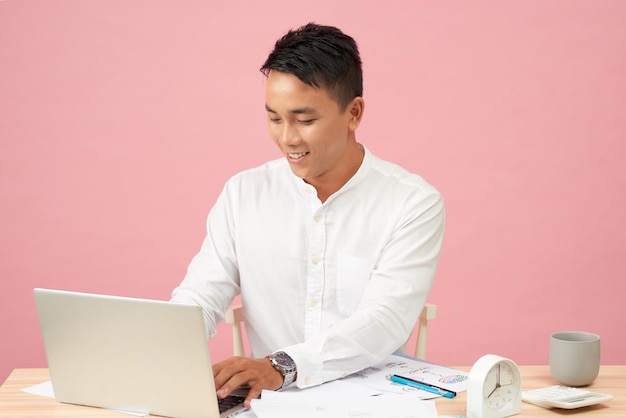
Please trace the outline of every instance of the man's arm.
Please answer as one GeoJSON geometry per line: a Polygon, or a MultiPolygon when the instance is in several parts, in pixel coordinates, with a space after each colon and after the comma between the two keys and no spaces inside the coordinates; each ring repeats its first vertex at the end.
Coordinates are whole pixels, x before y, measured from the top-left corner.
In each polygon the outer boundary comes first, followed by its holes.
{"type": "Polygon", "coordinates": [[[445,217],[443,201],[440,195],[432,194],[413,203],[405,212],[406,216],[398,219],[397,227],[380,254],[362,295],[356,304],[354,312],[325,331],[308,339],[302,343],[283,348],[298,364],[297,386],[302,388],[316,385],[345,376],[379,361],[402,346],[409,338],[432,286],[438,263],[443,236],[445,217]]]}
{"type": "Polygon", "coordinates": [[[239,274],[233,236],[232,203],[228,196],[226,186],[208,215],[206,226],[206,235],[199,252],[192,260],[189,265],[185,277],[178,287],[173,290],[171,301],[181,303],[194,304],[202,307],[208,336],[211,339],[216,333],[217,325],[223,318],[233,299],[239,292],[239,274]]]}

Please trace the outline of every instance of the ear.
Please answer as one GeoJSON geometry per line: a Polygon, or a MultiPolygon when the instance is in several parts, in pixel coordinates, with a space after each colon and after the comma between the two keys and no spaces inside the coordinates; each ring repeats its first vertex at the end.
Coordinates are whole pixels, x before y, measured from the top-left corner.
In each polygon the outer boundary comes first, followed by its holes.
{"type": "Polygon", "coordinates": [[[362,97],[355,97],[348,105],[346,109],[349,114],[349,129],[354,132],[358,127],[362,118],[364,110],[364,101],[362,97]]]}

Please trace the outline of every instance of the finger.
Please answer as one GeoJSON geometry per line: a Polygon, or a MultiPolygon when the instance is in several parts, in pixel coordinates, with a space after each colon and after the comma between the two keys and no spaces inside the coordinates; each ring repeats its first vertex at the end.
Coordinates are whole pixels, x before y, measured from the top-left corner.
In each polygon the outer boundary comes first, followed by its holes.
{"type": "Polygon", "coordinates": [[[240,387],[247,385],[249,380],[244,372],[242,372],[233,376],[222,385],[219,387],[216,386],[217,391],[217,395],[220,399],[229,395],[234,391],[240,387]]]}
{"type": "Polygon", "coordinates": [[[252,407],[251,406],[251,400],[253,399],[257,399],[261,397],[261,389],[259,389],[251,387],[249,392],[248,393],[244,402],[244,405],[248,408],[252,407]]]}
{"type": "Polygon", "coordinates": [[[237,364],[241,363],[244,358],[240,357],[231,357],[227,359],[215,364],[212,366],[213,372],[214,375],[218,375],[223,369],[227,368],[236,367],[237,364]]]}
{"type": "Polygon", "coordinates": [[[243,371],[245,371],[245,367],[240,359],[234,358],[230,358],[213,366],[213,372],[216,389],[219,389],[223,387],[235,376],[243,371]]]}

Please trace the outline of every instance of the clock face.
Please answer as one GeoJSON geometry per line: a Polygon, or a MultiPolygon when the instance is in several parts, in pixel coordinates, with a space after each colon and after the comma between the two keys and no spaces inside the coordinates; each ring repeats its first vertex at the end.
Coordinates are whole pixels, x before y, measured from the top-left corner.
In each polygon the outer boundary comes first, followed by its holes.
{"type": "Polygon", "coordinates": [[[486,354],[476,361],[469,374],[467,392],[467,418],[502,418],[521,413],[521,377],[518,366],[511,360],[492,354],[486,354]]]}
{"type": "Polygon", "coordinates": [[[495,364],[488,372],[485,378],[483,389],[483,398],[486,407],[495,410],[501,409],[517,402],[519,397],[520,389],[520,380],[517,369],[511,364],[505,361],[502,361],[495,364]]]}

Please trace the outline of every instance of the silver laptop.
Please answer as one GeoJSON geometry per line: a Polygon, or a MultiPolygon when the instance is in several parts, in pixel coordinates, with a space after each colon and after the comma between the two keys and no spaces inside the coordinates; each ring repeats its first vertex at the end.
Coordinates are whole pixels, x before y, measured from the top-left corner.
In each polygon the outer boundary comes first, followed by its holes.
{"type": "Polygon", "coordinates": [[[227,400],[238,405],[223,406],[221,413],[216,393],[203,316],[200,307],[169,302],[45,289],[34,289],[34,295],[55,397],[60,402],[84,405],[178,418],[222,418],[235,416],[245,410],[242,403],[245,392],[227,400]]]}

